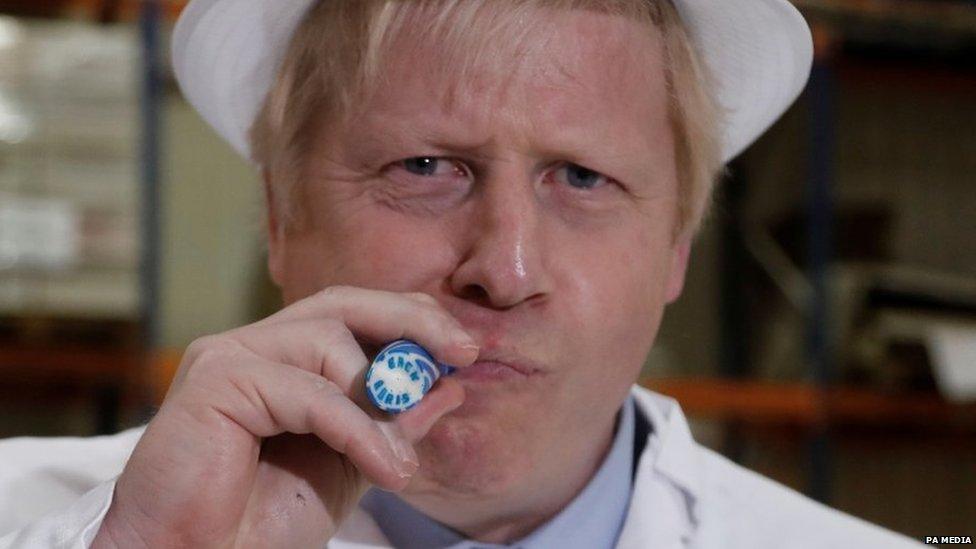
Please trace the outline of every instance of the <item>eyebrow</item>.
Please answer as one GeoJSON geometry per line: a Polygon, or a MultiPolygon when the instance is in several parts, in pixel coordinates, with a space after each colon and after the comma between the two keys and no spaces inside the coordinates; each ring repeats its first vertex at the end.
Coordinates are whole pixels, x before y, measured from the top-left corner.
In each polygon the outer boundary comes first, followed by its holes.
{"type": "MultiPolygon", "coordinates": [[[[545,142],[535,140],[530,143],[531,155],[551,159],[558,159],[578,164],[631,184],[639,184],[653,169],[646,160],[651,153],[633,149],[623,150],[609,141],[598,143],[587,142],[587,137],[577,131],[562,126],[556,130],[548,133],[545,142]]],[[[491,157],[485,151],[497,144],[495,136],[490,136],[486,139],[473,139],[458,131],[456,125],[426,122],[414,127],[401,123],[390,124],[381,130],[375,129],[379,124],[372,122],[360,126],[354,132],[352,154],[382,155],[392,147],[414,144],[426,146],[445,154],[475,159],[491,157]]]]}

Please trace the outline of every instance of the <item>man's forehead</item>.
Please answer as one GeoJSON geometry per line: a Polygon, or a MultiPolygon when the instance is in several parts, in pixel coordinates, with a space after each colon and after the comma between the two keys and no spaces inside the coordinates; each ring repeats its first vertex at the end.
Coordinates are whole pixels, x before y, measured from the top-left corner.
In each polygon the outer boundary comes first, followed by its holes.
{"type": "Polygon", "coordinates": [[[561,10],[549,8],[535,8],[502,28],[486,27],[471,30],[462,38],[449,34],[434,34],[399,26],[379,58],[386,91],[397,91],[405,83],[423,83],[427,94],[432,88],[440,89],[444,107],[452,106],[449,101],[461,93],[476,94],[483,101],[486,94],[504,92],[515,86],[527,90],[571,90],[575,87],[587,88],[606,81],[617,83],[615,87],[602,87],[599,91],[604,94],[625,86],[626,82],[643,80],[644,86],[664,77],[659,31],[622,16],[587,10],[561,10]]]}
{"type": "Polygon", "coordinates": [[[368,101],[359,106],[355,122],[348,126],[352,134],[363,133],[377,139],[449,142],[459,148],[475,148],[486,145],[493,138],[491,127],[520,128],[513,135],[543,137],[547,147],[573,150],[586,147],[588,143],[601,142],[622,155],[629,145],[644,151],[657,138],[654,128],[668,125],[665,77],[660,43],[650,30],[619,17],[578,10],[551,14],[546,21],[547,32],[540,32],[518,48],[502,41],[486,50],[485,63],[465,66],[468,70],[453,72],[451,64],[461,57],[420,36],[408,37],[385,59],[383,79],[368,101]]]}

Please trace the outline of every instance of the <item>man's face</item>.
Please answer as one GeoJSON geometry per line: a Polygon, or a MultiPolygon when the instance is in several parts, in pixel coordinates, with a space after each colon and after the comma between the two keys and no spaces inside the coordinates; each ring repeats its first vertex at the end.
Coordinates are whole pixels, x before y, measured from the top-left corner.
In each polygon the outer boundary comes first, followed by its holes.
{"type": "MultiPolygon", "coordinates": [[[[681,292],[688,244],[672,240],[678,214],[678,189],[661,48],[658,38],[630,21],[587,11],[539,13],[557,29],[548,44],[502,79],[486,74],[466,80],[448,102],[446,83],[428,71],[416,51],[393,59],[387,69],[390,80],[349,124],[326,126],[313,151],[304,188],[305,227],[270,240],[270,268],[288,304],[334,284],[430,294],[455,316],[481,346],[482,352],[520,356],[542,370],[528,376],[508,370],[460,380],[466,391],[465,404],[439,421],[418,449],[422,467],[406,492],[419,498],[449,495],[456,498],[517,495],[525,502],[537,497],[525,479],[552,480],[563,471],[553,463],[570,463],[608,441],[613,419],[642,365],[656,335],[664,307],[681,292]]],[[[420,52],[433,58],[440,54],[436,45],[420,45],[420,52]]]]}

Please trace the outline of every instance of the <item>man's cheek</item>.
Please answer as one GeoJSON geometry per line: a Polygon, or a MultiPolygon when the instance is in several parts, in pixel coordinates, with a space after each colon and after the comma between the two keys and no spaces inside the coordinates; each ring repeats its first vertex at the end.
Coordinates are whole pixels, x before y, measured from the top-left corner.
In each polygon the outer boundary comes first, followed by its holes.
{"type": "Polygon", "coordinates": [[[417,271],[421,266],[428,267],[436,262],[432,260],[438,254],[434,247],[427,244],[425,234],[414,231],[409,227],[395,228],[382,223],[364,224],[355,236],[351,236],[347,247],[348,251],[343,259],[352,269],[360,281],[391,291],[415,291],[419,288],[410,286],[415,276],[420,275],[417,271]],[[421,256],[425,258],[423,262],[414,261],[418,256],[416,247],[426,250],[421,256]]]}

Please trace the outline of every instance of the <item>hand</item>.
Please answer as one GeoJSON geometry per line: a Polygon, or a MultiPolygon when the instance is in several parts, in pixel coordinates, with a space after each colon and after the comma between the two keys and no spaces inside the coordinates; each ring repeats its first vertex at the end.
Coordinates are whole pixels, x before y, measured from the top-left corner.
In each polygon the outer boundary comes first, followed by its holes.
{"type": "Polygon", "coordinates": [[[443,377],[416,407],[393,418],[373,409],[365,396],[364,375],[370,361],[357,342],[357,337],[375,345],[399,338],[416,340],[442,362],[463,367],[475,362],[478,349],[459,323],[427,294],[403,294],[341,286],[328,288],[254,324],[196,340],[187,349],[178,372],[158,413],[148,426],[117,483],[112,504],[93,547],[235,546],[290,547],[324,546],[371,484],[390,491],[401,491],[419,466],[413,444],[424,437],[435,421],[463,403],[463,389],[457,381],[443,377]]]}

